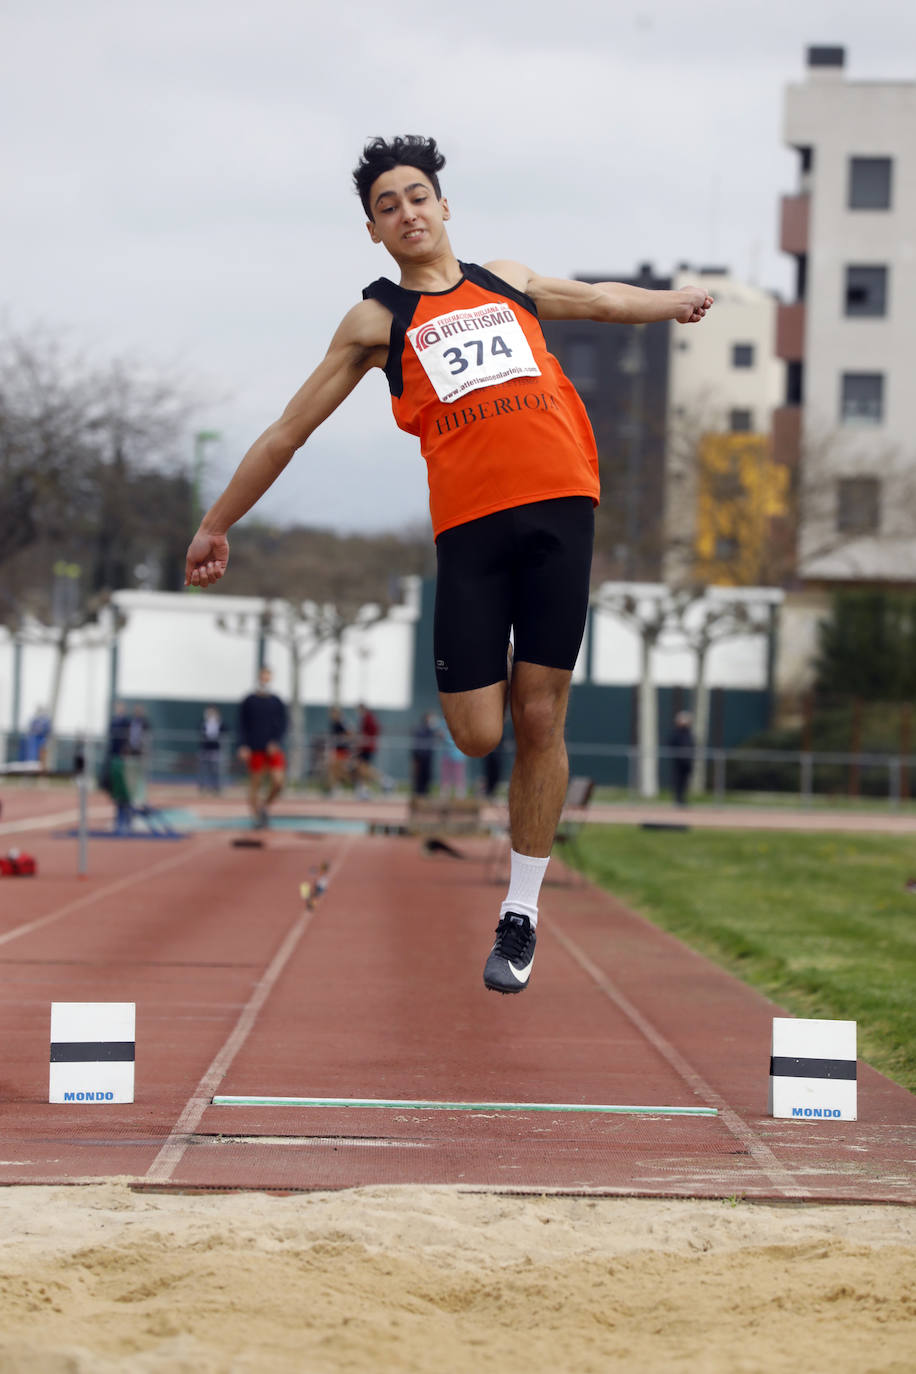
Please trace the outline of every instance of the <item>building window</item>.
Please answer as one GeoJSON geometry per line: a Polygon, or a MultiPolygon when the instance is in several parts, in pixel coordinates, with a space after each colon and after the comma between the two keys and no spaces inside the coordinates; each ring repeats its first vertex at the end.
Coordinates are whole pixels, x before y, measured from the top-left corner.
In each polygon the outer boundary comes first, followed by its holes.
{"type": "Polygon", "coordinates": [[[879,479],[872,477],[841,478],[837,484],[837,530],[844,533],[857,534],[876,533],[880,526],[880,511],[881,485],[879,479]]]}
{"type": "Polygon", "coordinates": [[[850,316],[885,316],[887,312],[887,268],[883,266],[847,266],[846,271],[845,302],[845,315],[850,316]]]}
{"type": "Polygon", "coordinates": [[[804,376],[803,363],[799,361],[789,361],[786,366],[786,405],[795,406],[803,404],[804,386],[804,376]]]}
{"type": "Polygon", "coordinates": [[[842,378],[841,407],[841,418],[844,423],[859,424],[878,424],[882,422],[884,410],[884,376],[880,373],[843,373],[842,378]]]}
{"type": "Polygon", "coordinates": [[[738,540],[733,537],[718,535],[715,540],[714,557],[717,562],[732,562],[738,557],[740,547],[738,540]]]}
{"type": "Polygon", "coordinates": [[[732,345],[732,366],[736,368],[750,368],[754,366],[754,345],[750,343],[737,343],[732,345]]]}
{"type": "Polygon", "coordinates": [[[585,391],[593,390],[597,386],[598,378],[597,349],[594,341],[580,338],[571,340],[568,346],[566,357],[566,370],[570,380],[579,389],[585,391]]]}
{"type": "Polygon", "coordinates": [[[734,470],[715,474],[711,482],[711,491],[715,502],[719,505],[733,505],[743,499],[747,493],[745,485],[741,479],[740,472],[734,470]]]}
{"type": "Polygon", "coordinates": [[[751,410],[746,408],[732,408],[729,413],[729,428],[732,433],[746,433],[753,431],[753,414],[751,410]]]}
{"type": "Polygon", "coordinates": [[[886,210],[891,208],[892,176],[892,160],[888,157],[850,157],[849,162],[848,207],[854,209],[886,210]]]}

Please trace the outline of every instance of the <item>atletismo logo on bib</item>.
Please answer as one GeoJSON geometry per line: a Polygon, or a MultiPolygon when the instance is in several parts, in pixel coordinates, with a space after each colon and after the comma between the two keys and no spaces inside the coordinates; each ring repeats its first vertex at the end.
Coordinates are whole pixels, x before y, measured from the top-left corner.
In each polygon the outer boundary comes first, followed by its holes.
{"type": "Polygon", "coordinates": [[[457,310],[429,321],[406,333],[440,401],[449,402],[471,390],[499,384],[511,378],[541,375],[525,335],[513,310],[503,302],[494,302],[468,309],[457,310]]]}

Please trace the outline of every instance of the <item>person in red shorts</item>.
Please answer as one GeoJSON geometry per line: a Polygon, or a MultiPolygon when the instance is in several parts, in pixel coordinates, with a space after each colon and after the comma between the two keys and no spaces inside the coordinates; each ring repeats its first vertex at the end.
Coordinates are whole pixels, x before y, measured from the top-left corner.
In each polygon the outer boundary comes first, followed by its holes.
{"type": "Polygon", "coordinates": [[[365,800],[370,796],[369,785],[380,786],[381,782],[375,763],[381,730],[379,720],[365,703],[360,702],[357,708],[359,717],[355,767],[355,773],[358,795],[365,800]]]}
{"type": "Polygon", "coordinates": [[[502,739],[507,701],[511,711],[516,747],[509,789],[511,852],[509,886],[483,976],[487,988],[509,994],[526,988],[534,959],[539,895],[567,788],[568,764],[564,734],[569,689],[587,615],[594,514],[599,495],[597,451],[584,405],[545,343],[539,320],[584,319],[607,323],[700,322],[713,303],[702,286],[656,291],[610,282],[596,284],[544,277],[519,262],[499,259],[482,266],[458,260],[446,232],[451,213],[437,177],[445,161],[433,138],[410,136],[368,142],[353,175],[372,242],[387,249],[399,272],[398,283],[382,277],[363,289],[363,299],[344,316],[325,357],[278,418],[251,446],[225,490],[204,516],[187,552],[186,584],[205,588],[224,575],[229,557],[227,530],[257,502],[308,438],[373,367],[385,372],[396,424],[418,438],[427,468],[438,567],[433,651],[442,712],[454,741],[467,756],[485,757],[502,739]],[[510,686],[506,664],[510,634],[515,648],[510,686]]]}
{"type": "Polygon", "coordinates": [[[269,808],[282,791],[285,780],[285,760],[283,742],[287,726],[287,713],[283,701],[270,690],[272,671],[266,666],[260,669],[256,691],[246,696],[240,704],[238,718],[238,755],[246,764],[249,779],[248,794],[249,807],[255,828],[265,828],[269,823],[269,808]]]}

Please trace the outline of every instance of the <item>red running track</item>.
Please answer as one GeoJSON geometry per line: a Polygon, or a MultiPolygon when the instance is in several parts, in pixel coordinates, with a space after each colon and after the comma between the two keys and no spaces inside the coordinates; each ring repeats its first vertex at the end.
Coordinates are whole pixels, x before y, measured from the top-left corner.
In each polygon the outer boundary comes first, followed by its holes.
{"type": "Polygon", "coordinates": [[[779,1009],[597,889],[568,882],[555,862],[544,894],[537,963],[530,990],[511,999],[486,992],[480,978],[503,890],[488,881],[483,844],[456,840],[465,859],[429,858],[415,839],[361,835],[298,836],[272,832],[263,850],[234,848],[224,831],[177,841],[98,841],[91,846],[89,879],[75,877],[75,843],[26,829],[15,838],[40,858],[37,879],[0,879],[0,1037],[0,1182],[78,1182],[118,1176],[149,1188],[323,1189],[382,1183],[436,1183],[500,1189],[650,1195],[916,1202],[916,1098],[860,1063],[858,1123],[776,1121],[765,1116],[771,1018],[779,1009]],[[136,1001],[138,1023],[135,1104],[47,1104],[50,1001],[136,1001]],[[638,1104],[717,1108],[717,1117],[212,1106],[216,1094],[401,1100],[638,1104]],[[329,888],[311,912],[303,907],[299,886],[321,864],[329,865],[329,888]]]}

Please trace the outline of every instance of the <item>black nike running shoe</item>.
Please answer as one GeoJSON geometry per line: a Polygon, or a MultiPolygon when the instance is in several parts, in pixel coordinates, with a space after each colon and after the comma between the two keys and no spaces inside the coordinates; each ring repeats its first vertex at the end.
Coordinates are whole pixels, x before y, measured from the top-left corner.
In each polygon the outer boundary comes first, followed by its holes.
{"type": "Polygon", "coordinates": [[[496,939],[486,962],[483,977],[486,988],[506,994],[518,993],[527,986],[533,963],[537,933],[527,916],[507,911],[501,918],[496,929],[496,939]]]}

